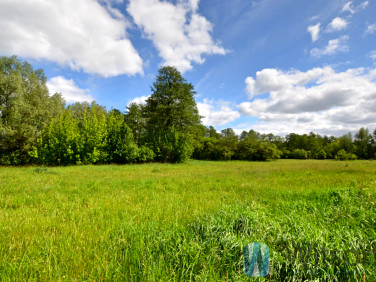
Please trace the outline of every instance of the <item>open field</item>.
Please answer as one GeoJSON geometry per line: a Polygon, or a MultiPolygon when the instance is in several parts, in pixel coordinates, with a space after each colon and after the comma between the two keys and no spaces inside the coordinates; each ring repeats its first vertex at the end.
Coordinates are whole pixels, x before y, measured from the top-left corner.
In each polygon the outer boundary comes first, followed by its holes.
{"type": "Polygon", "coordinates": [[[45,280],[101,280],[105,279],[137,281],[154,280],[214,280],[228,281],[250,280],[242,272],[242,247],[251,242],[264,242],[270,247],[270,280],[293,280],[300,279],[361,280],[366,275],[366,281],[376,281],[376,162],[368,161],[341,162],[337,161],[293,160],[280,160],[269,162],[214,162],[192,161],[186,164],[165,164],[86,166],[40,168],[36,167],[0,167],[0,278],[22,280],[30,279],[45,280]]]}

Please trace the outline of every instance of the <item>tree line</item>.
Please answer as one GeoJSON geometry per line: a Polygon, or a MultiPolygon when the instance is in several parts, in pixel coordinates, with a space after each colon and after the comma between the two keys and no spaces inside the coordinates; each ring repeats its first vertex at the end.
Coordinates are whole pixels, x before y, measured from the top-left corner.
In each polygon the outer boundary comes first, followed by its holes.
{"type": "Polygon", "coordinates": [[[5,165],[32,164],[57,165],[119,163],[136,163],[156,161],[165,162],[183,162],[191,158],[203,160],[263,160],[283,158],[306,159],[310,158],[347,160],[354,159],[373,159],[376,153],[376,130],[371,134],[367,128],[361,128],[353,137],[350,132],[340,137],[322,136],[312,133],[301,135],[292,133],[284,137],[268,134],[261,134],[253,130],[243,132],[238,136],[231,127],[218,132],[214,127],[202,125],[194,97],[195,93],[193,86],[185,80],[176,68],[167,66],[160,69],[151,88],[152,95],[148,98],[145,104],[129,104],[123,113],[116,109],[107,110],[95,102],[76,103],[66,106],[63,98],[58,92],[50,97],[46,84],[46,78],[42,69],[34,70],[30,63],[19,60],[15,55],[11,57],[0,57],[0,164],[5,165]]]}

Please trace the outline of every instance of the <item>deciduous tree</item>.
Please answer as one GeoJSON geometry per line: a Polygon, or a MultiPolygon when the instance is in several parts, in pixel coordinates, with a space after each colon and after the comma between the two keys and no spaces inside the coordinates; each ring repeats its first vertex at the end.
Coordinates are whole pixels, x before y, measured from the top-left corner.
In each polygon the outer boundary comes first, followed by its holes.
{"type": "Polygon", "coordinates": [[[10,57],[0,57],[0,162],[4,164],[15,164],[26,163],[30,161],[28,152],[36,145],[37,140],[41,135],[42,130],[49,122],[51,118],[60,114],[64,108],[64,102],[60,95],[56,94],[50,97],[46,84],[46,78],[42,69],[35,70],[28,62],[21,62],[16,56],[10,57]]]}

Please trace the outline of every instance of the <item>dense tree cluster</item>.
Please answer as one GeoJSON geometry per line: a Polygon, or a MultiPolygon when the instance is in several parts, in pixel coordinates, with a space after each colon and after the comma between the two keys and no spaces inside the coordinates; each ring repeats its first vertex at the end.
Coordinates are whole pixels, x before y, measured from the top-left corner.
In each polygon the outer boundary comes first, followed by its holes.
{"type": "Polygon", "coordinates": [[[376,130],[371,134],[368,129],[362,128],[352,137],[351,133],[338,137],[321,136],[313,133],[301,135],[292,133],[283,138],[272,134],[261,134],[253,130],[236,135],[233,129],[229,128],[218,133],[213,126],[208,127],[202,126],[194,97],[195,93],[192,85],[188,83],[174,67],[162,67],[159,72],[151,88],[152,94],[147,100],[145,105],[131,103],[123,113],[115,109],[109,111],[94,102],[75,103],[66,107],[60,94],[49,95],[46,85],[46,78],[42,70],[34,70],[29,63],[20,61],[16,56],[11,57],[0,57],[0,164],[37,164],[56,165],[110,163],[131,163],[155,161],[170,162],[183,162],[190,158],[206,160],[249,160],[260,161],[283,158],[306,159],[310,158],[347,160],[356,159],[374,159],[376,152],[376,130]]]}
{"type": "Polygon", "coordinates": [[[300,135],[294,133],[288,134],[285,138],[271,134],[261,134],[253,130],[248,132],[244,131],[237,137],[231,128],[223,130],[219,135],[212,126],[205,130],[205,135],[201,140],[201,145],[197,147],[193,155],[193,158],[211,160],[228,160],[232,159],[245,160],[260,160],[284,158],[295,159],[331,159],[344,160],[365,159],[371,159],[376,158],[376,129],[371,135],[368,129],[362,128],[357,132],[353,138],[351,132],[340,137],[329,136],[322,136],[313,133],[300,135]]]}

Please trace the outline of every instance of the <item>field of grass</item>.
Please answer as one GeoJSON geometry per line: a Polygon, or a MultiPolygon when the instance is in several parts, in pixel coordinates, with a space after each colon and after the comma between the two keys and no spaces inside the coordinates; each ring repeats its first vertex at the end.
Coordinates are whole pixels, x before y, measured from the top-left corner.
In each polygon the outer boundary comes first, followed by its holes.
{"type": "Polygon", "coordinates": [[[0,280],[85,280],[172,281],[196,280],[211,281],[232,281],[251,280],[243,274],[242,248],[250,242],[264,242],[270,248],[270,271],[266,279],[277,281],[284,280],[357,280],[376,281],[376,161],[357,161],[349,162],[306,160],[281,160],[268,162],[215,162],[193,161],[186,164],[162,164],[53,167],[0,167],[0,280]]]}

